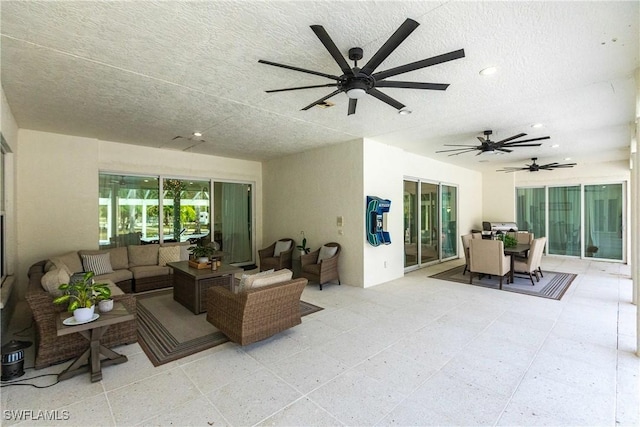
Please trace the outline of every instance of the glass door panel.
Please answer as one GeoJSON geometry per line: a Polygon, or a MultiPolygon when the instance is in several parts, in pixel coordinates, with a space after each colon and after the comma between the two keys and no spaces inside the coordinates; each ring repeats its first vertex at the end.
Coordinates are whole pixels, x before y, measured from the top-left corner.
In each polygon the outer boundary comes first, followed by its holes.
{"type": "Polygon", "coordinates": [[[252,220],[252,184],[218,182],[214,182],[214,239],[219,245],[224,254],[224,263],[245,264],[253,263],[252,220]]]}
{"type": "Polygon", "coordinates": [[[168,178],[163,180],[163,189],[164,193],[163,204],[163,242],[188,241],[194,242],[210,235],[209,217],[210,201],[210,182],[184,179],[174,179],[168,178]]]}
{"type": "Polygon", "coordinates": [[[438,185],[424,182],[421,182],[421,204],[420,208],[421,222],[420,239],[421,263],[431,262],[439,259],[438,248],[439,243],[438,236],[438,227],[439,221],[438,210],[438,185]]]}
{"type": "Polygon", "coordinates": [[[623,260],[623,193],[622,184],[609,184],[607,185],[588,185],[584,186],[585,196],[585,231],[584,254],[588,257],[617,260],[623,260]]]}
{"type": "Polygon", "coordinates": [[[566,187],[553,187],[549,188],[548,197],[548,209],[549,225],[548,246],[549,254],[560,255],[580,256],[581,248],[580,233],[581,215],[581,191],[580,186],[568,186],[566,187]]]}
{"type": "Polygon", "coordinates": [[[545,197],[545,188],[518,188],[516,191],[517,215],[517,224],[519,230],[532,232],[535,238],[546,236],[545,229],[546,216],[545,197]]]}
{"type": "Polygon", "coordinates": [[[452,186],[442,185],[442,259],[450,258],[456,256],[457,256],[457,244],[458,240],[457,223],[457,188],[452,186]]]}
{"type": "Polygon", "coordinates": [[[404,181],[403,209],[404,223],[404,256],[405,260],[404,264],[405,268],[418,265],[418,216],[417,212],[418,208],[417,200],[418,188],[418,182],[412,181],[404,181]]]}

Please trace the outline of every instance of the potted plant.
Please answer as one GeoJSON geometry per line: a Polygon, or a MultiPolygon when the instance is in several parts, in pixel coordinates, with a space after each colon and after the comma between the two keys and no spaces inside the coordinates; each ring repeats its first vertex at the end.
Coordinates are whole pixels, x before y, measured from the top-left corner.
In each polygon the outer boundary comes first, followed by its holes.
{"type": "Polygon", "coordinates": [[[504,245],[504,247],[513,247],[517,246],[517,239],[514,237],[510,235],[506,234],[499,234],[497,237],[498,239],[503,241],[504,245]]]}
{"type": "Polygon", "coordinates": [[[73,313],[74,317],[77,322],[84,322],[89,320],[93,317],[95,308],[95,303],[104,300],[110,299],[111,295],[111,291],[106,283],[95,283],[93,279],[94,273],[91,271],[84,273],[81,279],[73,283],[61,284],[58,289],[64,293],[52,301],[56,304],[68,303],[67,310],[73,313]]]}
{"type": "Polygon", "coordinates": [[[302,243],[296,247],[300,252],[300,255],[304,255],[309,253],[311,249],[306,246],[306,237],[303,237],[302,243]]]}
{"type": "Polygon", "coordinates": [[[194,258],[196,258],[199,263],[205,263],[209,262],[209,258],[216,252],[213,246],[207,245],[198,245],[187,248],[192,254],[194,258]]]}

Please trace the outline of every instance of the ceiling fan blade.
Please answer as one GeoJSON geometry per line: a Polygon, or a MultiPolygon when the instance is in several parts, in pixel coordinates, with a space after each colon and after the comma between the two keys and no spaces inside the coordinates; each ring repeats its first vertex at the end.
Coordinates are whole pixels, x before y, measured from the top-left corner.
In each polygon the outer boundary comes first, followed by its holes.
{"type": "Polygon", "coordinates": [[[346,60],[333,41],[324,28],[320,25],[312,25],[311,28],[334,59],[344,74],[351,76],[355,75],[346,60]]]}
{"type": "Polygon", "coordinates": [[[481,148],[475,145],[461,144],[443,144],[443,146],[452,146],[469,147],[478,147],[478,149],[481,148]]]}
{"type": "Polygon", "coordinates": [[[461,148],[457,149],[441,150],[435,152],[437,153],[449,152],[458,151],[472,151],[479,148],[473,148],[461,148]]]}
{"type": "Polygon", "coordinates": [[[511,137],[504,139],[500,141],[497,141],[497,143],[505,143],[514,139],[516,139],[527,135],[524,133],[520,133],[522,134],[515,135],[511,137]]]}
{"type": "Polygon", "coordinates": [[[543,145],[541,143],[535,144],[525,144],[513,143],[509,143],[507,144],[502,144],[502,147],[514,148],[523,147],[535,147],[543,145]]]}
{"type": "Polygon", "coordinates": [[[463,48],[459,50],[440,55],[430,58],[393,68],[373,74],[373,77],[377,80],[382,80],[389,77],[408,72],[431,66],[457,59],[463,58],[465,56],[463,48]]]}
{"type": "Polygon", "coordinates": [[[415,89],[440,90],[446,90],[450,84],[423,83],[419,82],[392,81],[377,81],[375,84],[376,87],[404,88],[415,89]]]}
{"type": "Polygon", "coordinates": [[[371,88],[367,93],[371,95],[393,107],[399,110],[405,107],[405,105],[385,94],[374,88],[371,88]]]}
{"type": "Polygon", "coordinates": [[[340,77],[333,75],[328,74],[315,71],[287,65],[264,60],[260,60],[257,62],[261,63],[274,66],[292,70],[306,73],[320,76],[328,78],[334,80],[340,80],[340,77]]]}
{"type": "Polygon", "coordinates": [[[475,150],[476,149],[469,149],[471,150],[464,151],[457,153],[450,154],[447,156],[453,156],[466,153],[469,152],[471,152],[475,150]]]}
{"type": "Polygon", "coordinates": [[[350,115],[355,114],[356,110],[357,103],[357,99],[349,99],[348,111],[348,115],[350,115]]]}
{"type": "Polygon", "coordinates": [[[484,143],[488,140],[486,139],[478,136],[477,139],[482,143],[484,143]]]}
{"type": "Polygon", "coordinates": [[[514,172],[522,170],[527,170],[530,168],[512,168],[508,167],[503,169],[497,170],[496,171],[510,172],[514,172]]]}
{"type": "MultiPolygon", "coordinates": [[[[570,168],[578,164],[574,163],[571,163],[573,164],[560,164],[553,166],[549,167],[549,169],[556,168],[570,168]]],[[[542,169],[542,166],[541,167],[542,169]]]]}
{"type": "Polygon", "coordinates": [[[391,36],[385,43],[364,66],[361,70],[362,73],[369,75],[402,43],[420,24],[412,19],[406,19],[403,23],[391,36]]]}
{"type": "Polygon", "coordinates": [[[330,98],[343,91],[340,89],[339,89],[324,97],[316,101],[301,109],[302,111],[307,110],[316,105],[321,103],[330,98]]]}
{"type": "Polygon", "coordinates": [[[542,137],[524,140],[520,141],[516,141],[510,142],[507,144],[504,145],[518,144],[526,142],[530,142],[542,140],[550,139],[550,136],[544,136],[546,137],[542,137]]]}
{"type": "Polygon", "coordinates": [[[509,153],[513,151],[514,150],[510,150],[502,148],[495,148],[495,150],[503,152],[505,152],[509,153]]]}
{"type": "Polygon", "coordinates": [[[339,84],[335,83],[331,83],[331,84],[320,85],[316,85],[300,87],[288,88],[273,90],[268,90],[265,92],[270,93],[279,92],[296,90],[303,89],[317,88],[324,87],[335,87],[339,84]]]}

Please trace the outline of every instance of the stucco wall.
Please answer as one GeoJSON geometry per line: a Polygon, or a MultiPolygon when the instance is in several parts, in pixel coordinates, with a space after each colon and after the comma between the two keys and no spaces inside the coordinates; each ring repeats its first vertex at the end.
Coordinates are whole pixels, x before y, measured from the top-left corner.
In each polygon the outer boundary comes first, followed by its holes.
{"type": "Polygon", "coordinates": [[[258,248],[262,243],[262,217],[261,200],[262,196],[261,163],[134,146],[92,139],[27,130],[20,130],[18,144],[18,166],[17,209],[20,214],[17,223],[18,249],[17,247],[19,288],[24,288],[27,269],[32,263],[66,251],[97,248],[99,235],[98,224],[98,172],[103,171],[138,174],[157,174],[170,176],[254,182],[256,191],[256,244],[258,248]]]}
{"type": "Polygon", "coordinates": [[[264,215],[265,245],[283,237],[291,237],[300,245],[302,238],[300,232],[304,231],[308,246],[313,250],[318,249],[323,243],[336,242],[342,246],[339,269],[342,283],[355,286],[363,286],[362,266],[363,264],[362,245],[364,222],[363,210],[364,206],[362,183],[363,179],[362,164],[362,141],[351,141],[268,161],[263,164],[264,197],[263,201],[264,215]],[[343,227],[337,227],[337,216],[343,217],[343,227]]]}

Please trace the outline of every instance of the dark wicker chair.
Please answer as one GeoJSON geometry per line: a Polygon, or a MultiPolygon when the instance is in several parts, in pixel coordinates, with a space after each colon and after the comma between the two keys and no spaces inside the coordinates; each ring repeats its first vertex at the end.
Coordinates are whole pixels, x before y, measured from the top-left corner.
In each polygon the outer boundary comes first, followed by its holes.
{"type": "Polygon", "coordinates": [[[323,260],[319,263],[317,262],[320,253],[320,249],[310,253],[301,256],[301,276],[306,278],[310,281],[318,281],[320,290],[323,290],[323,284],[327,283],[333,280],[337,280],[338,284],[341,285],[338,269],[338,263],[341,247],[338,243],[333,242],[323,245],[329,247],[337,247],[337,251],[333,257],[323,260]]]}
{"type": "Polygon", "coordinates": [[[238,293],[234,293],[225,287],[215,286],[207,290],[207,320],[222,332],[232,341],[244,346],[264,339],[301,323],[300,300],[302,292],[307,284],[307,279],[299,278],[287,281],[253,289],[238,293]]]}
{"type": "MultiPolygon", "coordinates": [[[[40,369],[79,356],[89,347],[90,343],[78,333],[61,336],[57,336],[56,320],[61,312],[65,310],[65,306],[53,304],[53,296],[45,291],[40,284],[44,272],[45,260],[31,266],[28,273],[29,281],[26,300],[32,312],[35,325],[36,339],[35,368],[40,369]]],[[[137,319],[110,326],[101,339],[101,344],[108,348],[123,344],[129,344],[137,341],[137,319]]],[[[114,301],[121,302],[132,313],[136,313],[136,297],[131,294],[113,296],[114,301]]]]}
{"type": "Polygon", "coordinates": [[[285,268],[292,269],[292,254],[295,247],[295,240],[288,238],[278,240],[282,242],[290,241],[291,243],[289,249],[280,253],[279,255],[274,257],[274,253],[277,241],[268,247],[258,251],[260,262],[260,271],[264,271],[272,269],[279,270],[285,268]]]}

